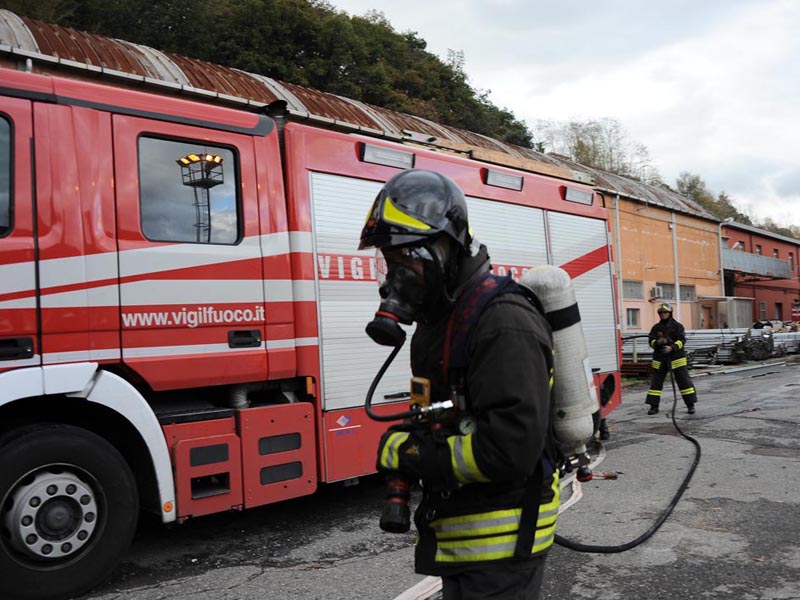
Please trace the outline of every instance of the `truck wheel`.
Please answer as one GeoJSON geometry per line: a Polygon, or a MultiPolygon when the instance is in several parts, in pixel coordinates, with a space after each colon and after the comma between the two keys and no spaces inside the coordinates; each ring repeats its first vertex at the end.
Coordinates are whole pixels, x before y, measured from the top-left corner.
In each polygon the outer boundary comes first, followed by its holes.
{"type": "Polygon", "coordinates": [[[49,424],[26,427],[0,436],[0,585],[0,597],[24,600],[70,598],[96,585],[108,576],[128,547],[135,532],[139,509],[136,483],[127,464],[119,452],[108,441],[93,433],[73,426],[49,424]]]}

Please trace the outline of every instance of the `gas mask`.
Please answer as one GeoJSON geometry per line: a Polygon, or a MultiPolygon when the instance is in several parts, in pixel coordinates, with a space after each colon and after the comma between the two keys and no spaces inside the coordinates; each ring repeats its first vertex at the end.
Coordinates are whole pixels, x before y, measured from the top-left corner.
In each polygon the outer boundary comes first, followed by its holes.
{"type": "Polygon", "coordinates": [[[397,346],[405,340],[405,333],[399,324],[411,325],[415,320],[425,322],[441,307],[443,298],[446,294],[445,269],[447,250],[446,239],[427,246],[404,246],[380,249],[376,258],[377,272],[381,302],[373,320],[366,327],[367,334],[378,344],[390,346],[397,346]]]}

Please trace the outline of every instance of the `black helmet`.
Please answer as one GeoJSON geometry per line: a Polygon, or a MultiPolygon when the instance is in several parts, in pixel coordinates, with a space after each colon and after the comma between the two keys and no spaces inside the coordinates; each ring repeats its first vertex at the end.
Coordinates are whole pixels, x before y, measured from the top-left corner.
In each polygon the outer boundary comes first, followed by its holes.
{"type": "Polygon", "coordinates": [[[391,247],[427,241],[442,234],[449,236],[463,249],[468,249],[470,242],[468,228],[466,200],[463,193],[451,179],[436,172],[412,169],[401,172],[387,181],[374,200],[361,234],[359,249],[391,247]]]}
{"type": "Polygon", "coordinates": [[[658,314],[659,313],[665,312],[672,313],[673,311],[671,305],[668,303],[660,303],[657,309],[658,314]]]}

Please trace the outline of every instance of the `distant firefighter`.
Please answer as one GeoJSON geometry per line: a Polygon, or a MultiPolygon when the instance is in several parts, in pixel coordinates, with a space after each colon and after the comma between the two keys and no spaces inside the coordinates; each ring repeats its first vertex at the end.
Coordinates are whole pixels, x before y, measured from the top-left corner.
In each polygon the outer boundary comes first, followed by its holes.
{"type": "Polygon", "coordinates": [[[650,345],[653,349],[652,366],[654,371],[645,402],[650,406],[647,414],[651,415],[659,413],[659,404],[661,399],[663,383],[668,371],[672,370],[673,375],[689,414],[694,414],[697,397],[693,383],[688,373],[687,358],[684,350],[685,340],[685,330],[683,325],[672,317],[672,306],[667,303],[662,303],[658,307],[659,322],[653,325],[648,336],[650,345]]]}

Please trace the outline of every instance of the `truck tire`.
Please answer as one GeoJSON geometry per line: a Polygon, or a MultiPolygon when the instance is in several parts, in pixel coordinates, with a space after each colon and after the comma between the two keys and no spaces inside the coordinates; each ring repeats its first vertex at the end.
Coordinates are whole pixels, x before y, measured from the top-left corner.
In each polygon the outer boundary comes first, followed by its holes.
{"type": "Polygon", "coordinates": [[[58,424],[45,424],[25,427],[0,436],[0,583],[0,598],[19,600],[65,599],[73,597],[98,584],[108,576],[129,546],[135,532],[139,509],[136,483],[129,467],[119,452],[101,436],[77,427],[58,424]]]}

